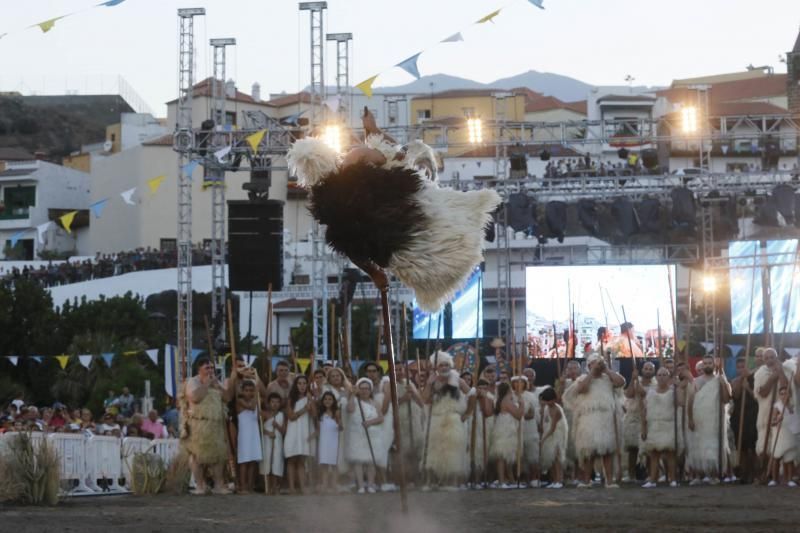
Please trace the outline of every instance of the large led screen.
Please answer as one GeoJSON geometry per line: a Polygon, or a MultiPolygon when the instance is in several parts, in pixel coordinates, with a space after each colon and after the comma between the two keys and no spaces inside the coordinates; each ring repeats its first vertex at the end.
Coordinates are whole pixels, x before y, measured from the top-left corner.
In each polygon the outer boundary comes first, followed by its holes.
{"type": "MultiPolygon", "coordinates": [[[[470,339],[483,336],[482,272],[478,266],[472,274],[462,289],[457,292],[451,302],[452,314],[452,339],[470,339]]],[[[422,311],[414,299],[413,306],[414,313],[413,320],[413,339],[429,339],[429,333],[431,339],[444,339],[445,325],[445,318],[442,311],[430,314],[422,311]]]]}

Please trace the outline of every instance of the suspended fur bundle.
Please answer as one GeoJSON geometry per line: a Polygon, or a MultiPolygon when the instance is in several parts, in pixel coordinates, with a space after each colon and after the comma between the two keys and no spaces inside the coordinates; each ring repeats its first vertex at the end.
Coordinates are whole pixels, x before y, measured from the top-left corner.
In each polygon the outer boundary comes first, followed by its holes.
{"type": "Polygon", "coordinates": [[[403,159],[399,161],[397,148],[373,135],[367,141],[367,146],[379,152],[386,159],[382,167],[361,161],[343,168],[337,154],[319,139],[304,139],[296,142],[287,156],[290,168],[297,172],[301,185],[310,190],[310,211],[318,222],[327,226],[326,241],[335,250],[361,265],[370,262],[391,271],[405,284],[415,291],[420,307],[429,311],[437,310],[452,297],[482,260],[484,228],[491,218],[490,214],[500,202],[500,197],[492,190],[463,192],[440,188],[435,182],[435,157],[430,148],[419,141],[410,144],[403,159]]]}

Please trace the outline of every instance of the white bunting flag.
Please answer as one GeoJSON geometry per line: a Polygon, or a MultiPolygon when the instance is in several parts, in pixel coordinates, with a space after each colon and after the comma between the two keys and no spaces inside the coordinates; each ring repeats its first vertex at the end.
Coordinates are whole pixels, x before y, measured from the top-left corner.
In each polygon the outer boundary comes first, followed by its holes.
{"type": "Polygon", "coordinates": [[[231,146],[227,146],[227,147],[221,149],[215,152],[214,155],[217,160],[221,162],[230,152],[231,150],[231,146]]]}
{"type": "Polygon", "coordinates": [[[79,355],[78,358],[81,365],[88,369],[90,368],[93,357],[91,354],[87,354],[89,355],[79,355]]]}
{"type": "Polygon", "coordinates": [[[131,205],[135,205],[137,204],[133,201],[132,197],[136,190],[136,187],[129,189],[120,193],[121,196],[126,204],[131,205]]]}
{"type": "Polygon", "coordinates": [[[10,361],[12,365],[17,366],[19,357],[17,356],[8,356],[9,363],[10,361]]]}
{"type": "Polygon", "coordinates": [[[38,241],[40,244],[44,244],[44,233],[48,230],[52,223],[51,221],[44,223],[37,226],[38,241]]]}
{"type": "Polygon", "coordinates": [[[158,349],[150,349],[145,352],[155,365],[159,364],[158,363],[158,349]]]}

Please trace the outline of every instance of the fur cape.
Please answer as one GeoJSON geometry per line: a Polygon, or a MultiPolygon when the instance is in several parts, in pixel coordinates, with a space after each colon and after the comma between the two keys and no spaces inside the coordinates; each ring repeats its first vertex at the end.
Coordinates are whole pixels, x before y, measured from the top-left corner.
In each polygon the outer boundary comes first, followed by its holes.
{"type": "MultiPolygon", "coordinates": [[[[607,455],[615,452],[618,437],[615,433],[614,413],[616,412],[616,403],[613,385],[606,374],[592,380],[588,392],[581,395],[575,395],[573,415],[575,446],[576,455],[579,460],[584,460],[596,455],[607,455]]],[[[589,378],[584,374],[575,382],[578,383],[589,378]]]]}
{"type": "Polygon", "coordinates": [[[436,311],[452,297],[483,258],[484,228],[491,220],[491,214],[502,199],[491,189],[463,192],[441,188],[426,176],[436,171],[429,168],[431,158],[435,159],[429,147],[421,143],[411,143],[403,161],[396,160],[397,148],[378,137],[372,135],[366,143],[369,147],[379,151],[386,157],[386,163],[380,167],[361,162],[342,168],[337,154],[319,139],[297,140],[287,155],[290,169],[297,173],[301,184],[310,191],[310,213],[319,223],[327,226],[325,238],[330,247],[358,264],[370,261],[393,272],[403,283],[415,291],[420,307],[427,311],[436,311]]]}
{"type": "Polygon", "coordinates": [[[427,467],[441,483],[452,480],[454,476],[462,476],[466,469],[466,456],[467,434],[465,425],[461,421],[461,413],[463,409],[463,395],[459,394],[459,400],[446,395],[436,397],[432,405],[430,431],[427,461],[427,467]]]}

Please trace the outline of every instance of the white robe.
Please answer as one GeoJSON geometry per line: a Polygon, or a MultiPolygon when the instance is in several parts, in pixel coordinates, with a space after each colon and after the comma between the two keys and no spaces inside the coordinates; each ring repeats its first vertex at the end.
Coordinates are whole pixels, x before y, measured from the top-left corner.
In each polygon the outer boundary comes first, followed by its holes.
{"type": "Polygon", "coordinates": [[[465,396],[459,392],[458,399],[452,398],[449,394],[435,397],[431,410],[431,419],[427,463],[427,468],[442,482],[450,478],[463,475],[467,469],[466,454],[467,439],[466,428],[461,419],[464,410],[465,396]]]}
{"type": "Polygon", "coordinates": [[[259,472],[261,475],[270,474],[279,477],[283,477],[284,471],[283,435],[275,428],[282,425],[285,417],[284,412],[279,412],[268,420],[264,421],[263,426],[264,434],[262,437],[262,447],[264,450],[264,460],[259,463],[259,472]],[[268,437],[266,433],[274,433],[276,434],[274,440],[268,437]]]}
{"type": "Polygon", "coordinates": [[[645,452],[664,451],[674,451],[676,443],[675,429],[676,415],[678,423],[678,450],[682,450],[682,442],[680,429],[681,423],[681,406],[675,407],[674,401],[675,397],[672,386],[665,393],[659,393],[655,387],[651,387],[645,398],[647,430],[646,440],[642,442],[642,447],[645,452]]]}
{"type": "Polygon", "coordinates": [[[608,376],[604,374],[597,378],[593,378],[588,391],[584,394],[575,394],[575,388],[590,376],[582,375],[570,389],[572,400],[576,458],[580,460],[585,460],[595,455],[603,456],[615,453],[618,437],[615,433],[615,421],[616,403],[613,384],[608,376]]]}
{"type": "Polygon", "coordinates": [[[378,452],[383,448],[381,425],[374,425],[364,428],[363,421],[378,418],[378,409],[369,401],[363,401],[353,398],[355,410],[349,414],[346,429],[347,436],[346,438],[347,448],[345,452],[345,459],[352,464],[372,464],[372,452],[374,454],[377,467],[386,467],[385,457],[378,452]],[[359,410],[359,401],[362,406],[359,410]],[[361,413],[363,409],[363,418],[361,413]]]}
{"type": "MultiPolygon", "coordinates": [[[[693,419],[695,428],[687,459],[688,465],[696,470],[704,473],[717,472],[719,468],[720,396],[720,378],[715,376],[694,393],[693,408],[693,419]]],[[[726,468],[730,451],[727,436],[728,416],[727,411],[729,407],[725,404],[722,419],[722,443],[723,447],[722,456],[722,465],[723,473],[726,468]]]]}
{"type": "MultiPolygon", "coordinates": [[[[557,423],[555,431],[541,442],[541,468],[543,473],[547,473],[553,466],[558,461],[563,468],[566,464],[566,452],[568,435],[569,431],[566,416],[560,405],[556,404],[555,406],[561,413],[560,419],[557,423]]],[[[552,423],[549,409],[545,406],[542,411],[542,431],[543,435],[547,435],[550,429],[552,423]]]]}

